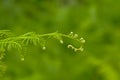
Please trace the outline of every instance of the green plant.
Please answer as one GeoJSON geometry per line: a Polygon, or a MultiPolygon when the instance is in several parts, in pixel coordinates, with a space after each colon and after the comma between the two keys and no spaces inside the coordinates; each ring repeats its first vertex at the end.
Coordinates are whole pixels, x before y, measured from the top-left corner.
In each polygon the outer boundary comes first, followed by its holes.
{"type": "Polygon", "coordinates": [[[71,32],[71,33],[67,35],[60,33],[57,32],[45,34],[38,34],[34,32],[29,32],[19,36],[12,35],[14,34],[12,33],[8,30],[0,30],[0,60],[1,62],[5,55],[5,52],[11,49],[17,49],[20,54],[22,62],[23,60],[24,62],[24,54],[23,52],[25,47],[26,47],[31,44],[36,45],[41,45],[42,49],[45,50],[46,48],[46,40],[49,38],[54,38],[60,41],[61,45],[62,44],[64,43],[63,39],[64,37],[74,40],[78,42],[79,45],[80,43],[80,47],[77,48],[70,44],[68,44],[68,48],[72,48],[75,52],[78,51],[83,51],[83,45],[85,42],[86,41],[82,38],[79,39],[78,34],[73,34],[73,32],[71,32]]]}

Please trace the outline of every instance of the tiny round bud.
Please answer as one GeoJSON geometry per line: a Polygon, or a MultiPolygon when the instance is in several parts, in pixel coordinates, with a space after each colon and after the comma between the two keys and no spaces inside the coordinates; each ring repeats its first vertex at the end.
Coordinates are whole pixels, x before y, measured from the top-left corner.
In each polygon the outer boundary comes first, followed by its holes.
{"type": "Polygon", "coordinates": [[[78,34],[76,34],[75,33],[74,38],[77,38],[78,36],[78,34]]]}
{"type": "Polygon", "coordinates": [[[82,40],[81,43],[85,43],[85,40],[82,40]]]}
{"type": "Polygon", "coordinates": [[[21,61],[24,61],[24,58],[21,58],[21,61]]]}
{"type": "Polygon", "coordinates": [[[60,43],[63,44],[63,40],[60,40],[60,43]]]}
{"type": "Polygon", "coordinates": [[[85,40],[82,38],[80,38],[81,43],[85,43],[85,40]]]}
{"type": "Polygon", "coordinates": [[[84,40],[82,36],[80,39],[80,40],[84,40]]]}
{"type": "Polygon", "coordinates": [[[73,34],[73,32],[70,32],[70,34],[73,34]]]}
{"type": "Polygon", "coordinates": [[[79,50],[82,52],[83,50],[84,52],[84,48],[81,47],[79,50]]]}
{"type": "Polygon", "coordinates": [[[42,47],[43,50],[47,50],[46,49],[45,45],[44,47],[42,47]]]}

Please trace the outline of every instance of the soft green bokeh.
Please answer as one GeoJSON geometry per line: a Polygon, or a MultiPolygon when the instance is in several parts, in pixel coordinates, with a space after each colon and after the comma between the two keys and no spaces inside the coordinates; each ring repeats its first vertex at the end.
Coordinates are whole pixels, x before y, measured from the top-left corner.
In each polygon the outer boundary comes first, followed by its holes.
{"type": "Polygon", "coordinates": [[[72,31],[75,33],[79,34],[80,37],[84,37],[86,41],[86,43],[84,47],[85,48],[84,52],[80,53],[78,52],[76,53],[69,49],[67,49],[66,44],[62,45],[58,42],[55,40],[47,40],[47,50],[43,51],[40,46],[30,46],[26,53],[25,60],[24,62],[20,61],[20,59],[19,55],[16,50],[15,52],[14,50],[7,53],[5,60],[5,64],[7,65],[7,70],[2,80],[120,80],[120,24],[120,0],[0,0],[0,29],[8,29],[15,33],[17,35],[23,34],[23,33],[31,31],[34,31],[38,33],[46,33],[58,31],[64,33],[68,33],[72,31]]]}

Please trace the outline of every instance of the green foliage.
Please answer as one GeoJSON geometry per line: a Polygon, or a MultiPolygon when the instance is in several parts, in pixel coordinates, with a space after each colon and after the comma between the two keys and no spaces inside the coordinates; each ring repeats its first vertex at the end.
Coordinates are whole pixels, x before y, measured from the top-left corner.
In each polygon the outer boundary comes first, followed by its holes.
{"type": "MultiPolygon", "coordinates": [[[[81,54],[76,54],[80,52],[79,51],[75,53],[71,50],[72,48],[74,52],[78,49],[84,50],[80,46],[79,42],[73,39],[72,40],[68,39],[63,36],[58,38],[57,36],[45,36],[40,39],[42,43],[37,42],[38,38],[34,43],[32,39],[26,43],[27,38],[23,40],[24,39],[12,41],[21,44],[22,42],[22,50],[18,51],[13,47],[8,52],[7,48],[1,50],[2,54],[2,60],[7,66],[7,70],[5,74],[3,79],[0,80],[120,80],[120,54],[120,12],[119,8],[120,4],[120,0],[0,0],[0,30],[10,30],[15,33],[11,37],[19,37],[23,34],[30,31],[34,32],[38,33],[48,33],[58,31],[62,33],[68,33],[72,31],[75,32],[87,40],[86,45],[84,45],[85,49],[81,54]],[[47,39],[50,38],[55,38],[56,39],[47,39]],[[22,61],[19,60],[20,56],[22,61]],[[57,38],[58,42],[55,42],[57,38]],[[24,56],[25,58],[27,60],[24,60],[24,56]]],[[[1,38],[1,40],[8,38],[6,36],[1,38]]],[[[2,72],[3,70],[2,69],[0,68],[2,72]]],[[[9,32],[11,31],[6,31],[9,32]]],[[[72,34],[67,34],[70,35],[72,34]]]]}

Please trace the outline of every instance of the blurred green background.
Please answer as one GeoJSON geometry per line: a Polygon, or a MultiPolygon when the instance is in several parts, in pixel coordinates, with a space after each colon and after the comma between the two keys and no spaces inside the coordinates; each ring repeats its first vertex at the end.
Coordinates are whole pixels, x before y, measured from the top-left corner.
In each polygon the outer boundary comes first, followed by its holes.
{"type": "Polygon", "coordinates": [[[10,30],[16,34],[17,35],[23,34],[27,32],[34,31],[41,34],[46,33],[58,31],[66,34],[72,31],[75,33],[79,34],[80,37],[84,37],[86,41],[86,43],[84,47],[85,51],[81,53],[78,52],[76,53],[69,49],[67,49],[66,44],[62,45],[57,41],[55,40],[48,40],[47,43],[47,50],[43,51],[40,46],[30,46],[28,50],[26,52],[25,60],[24,62],[20,61],[20,59],[19,55],[16,51],[8,52],[6,56],[5,64],[7,65],[7,70],[2,80],[120,80],[120,0],[0,0],[0,28],[1,30],[6,29],[10,30]]]}

